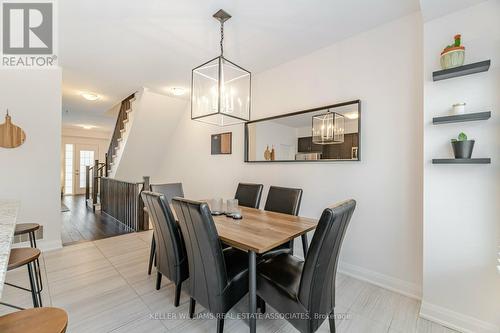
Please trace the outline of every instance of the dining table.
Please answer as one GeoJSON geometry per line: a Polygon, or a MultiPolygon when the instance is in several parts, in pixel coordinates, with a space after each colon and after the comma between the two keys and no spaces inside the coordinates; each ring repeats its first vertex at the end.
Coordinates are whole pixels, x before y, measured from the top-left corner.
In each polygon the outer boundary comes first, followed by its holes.
{"type": "Polygon", "coordinates": [[[0,298],[1,298],[6,276],[8,265],[10,253],[14,236],[15,229],[17,216],[19,207],[19,202],[10,200],[0,200],[0,298]]]}
{"type": "Polygon", "coordinates": [[[213,218],[220,240],[233,247],[248,252],[249,282],[249,312],[248,316],[250,332],[255,333],[257,313],[256,294],[257,255],[262,254],[302,235],[306,241],[306,233],[316,228],[318,220],[309,218],[239,206],[242,218],[240,219],[234,219],[225,215],[213,216],[213,218]]]}

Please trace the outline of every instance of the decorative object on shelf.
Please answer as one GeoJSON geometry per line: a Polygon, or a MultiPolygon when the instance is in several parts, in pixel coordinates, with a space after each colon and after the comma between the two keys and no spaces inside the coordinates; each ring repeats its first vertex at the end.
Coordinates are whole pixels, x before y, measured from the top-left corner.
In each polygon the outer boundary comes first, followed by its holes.
{"type": "Polygon", "coordinates": [[[351,150],[351,159],[357,160],[358,158],[358,147],[352,147],[351,150]]]}
{"type": "Polygon", "coordinates": [[[232,152],[232,132],[225,132],[227,133],[223,133],[211,135],[211,154],[213,155],[226,154],[231,154],[232,152]]]}
{"type": "Polygon", "coordinates": [[[275,149],[273,144],[270,155],[270,160],[273,161],[276,159],[276,153],[275,149]]]}
{"type": "Polygon", "coordinates": [[[460,115],[465,113],[465,109],[466,103],[464,102],[460,102],[462,103],[456,103],[452,105],[452,114],[455,115],[460,115]]]}
{"type": "Polygon", "coordinates": [[[264,158],[266,161],[270,161],[271,159],[271,150],[269,148],[269,144],[268,146],[267,144],[266,149],[264,153],[264,158]]]}
{"type": "Polygon", "coordinates": [[[458,34],[454,36],[454,43],[445,47],[443,51],[441,52],[441,56],[440,61],[442,69],[447,69],[456,67],[464,65],[465,55],[465,47],[461,45],[461,36],[462,35],[458,34]]]}
{"type": "Polygon", "coordinates": [[[344,142],[344,136],[345,116],[341,114],[328,110],[327,113],[318,115],[312,117],[312,142],[315,144],[319,144],[323,145],[340,143],[344,142]]]}
{"type": "Polygon", "coordinates": [[[471,158],[475,140],[468,140],[467,135],[462,132],[458,135],[458,139],[452,139],[451,142],[454,154],[456,159],[469,159],[471,158]]]}
{"type": "Polygon", "coordinates": [[[0,124],[0,147],[5,148],[15,148],[21,146],[25,141],[26,135],[23,129],[13,124],[10,116],[8,110],[6,111],[5,122],[2,124],[0,124]]]}
{"type": "Polygon", "coordinates": [[[221,9],[212,16],[219,21],[221,26],[221,34],[220,45],[221,55],[197,67],[192,70],[191,109],[191,119],[221,126],[231,125],[244,122],[250,120],[251,73],[243,68],[228,60],[223,55],[224,23],[231,18],[231,15],[221,9]]]}

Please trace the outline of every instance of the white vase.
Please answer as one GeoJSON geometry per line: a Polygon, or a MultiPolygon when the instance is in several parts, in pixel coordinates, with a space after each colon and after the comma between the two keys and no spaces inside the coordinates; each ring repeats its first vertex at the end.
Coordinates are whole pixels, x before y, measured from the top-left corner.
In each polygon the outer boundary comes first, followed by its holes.
{"type": "Polygon", "coordinates": [[[453,104],[452,109],[452,113],[455,115],[460,115],[465,113],[465,107],[466,103],[455,103],[457,104],[453,104]]]}

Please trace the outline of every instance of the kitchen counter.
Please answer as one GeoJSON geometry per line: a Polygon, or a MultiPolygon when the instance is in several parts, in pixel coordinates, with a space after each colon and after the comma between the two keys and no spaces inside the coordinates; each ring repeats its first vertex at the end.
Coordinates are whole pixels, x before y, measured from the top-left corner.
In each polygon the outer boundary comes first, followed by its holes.
{"type": "Polygon", "coordinates": [[[14,235],[15,228],[19,205],[17,201],[0,200],[0,297],[1,297],[5,280],[8,264],[10,252],[14,235]]]}

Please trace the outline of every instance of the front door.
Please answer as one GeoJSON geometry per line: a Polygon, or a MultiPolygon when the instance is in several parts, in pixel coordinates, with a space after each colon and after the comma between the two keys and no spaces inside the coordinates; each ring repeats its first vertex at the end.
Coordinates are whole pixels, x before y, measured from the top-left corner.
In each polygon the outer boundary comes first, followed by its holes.
{"type": "MultiPolygon", "coordinates": [[[[93,166],[95,161],[98,157],[98,145],[88,144],[75,144],[74,164],[73,190],[73,194],[84,194],[86,185],[86,166],[93,166]]],[[[92,178],[90,178],[90,184],[92,187],[92,178]]]]}

